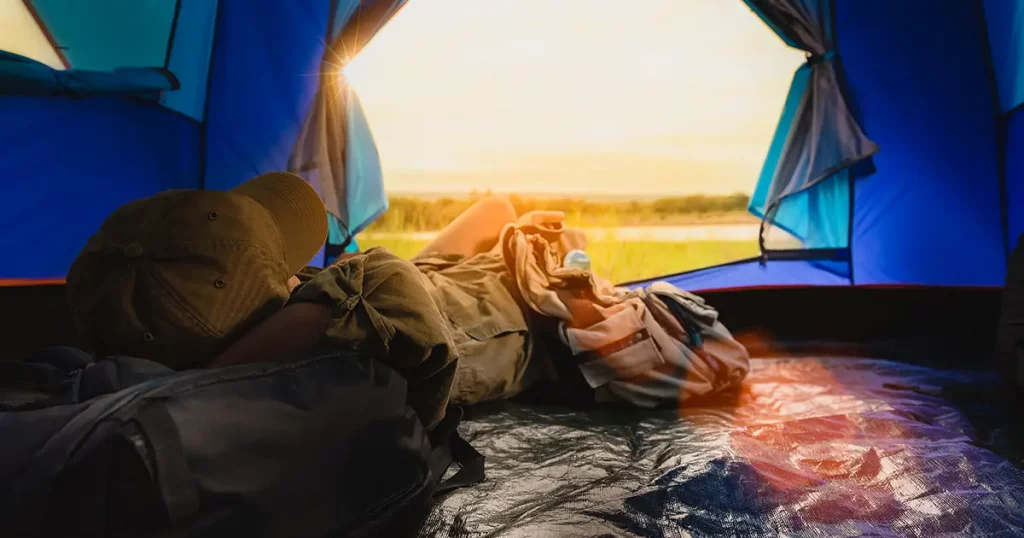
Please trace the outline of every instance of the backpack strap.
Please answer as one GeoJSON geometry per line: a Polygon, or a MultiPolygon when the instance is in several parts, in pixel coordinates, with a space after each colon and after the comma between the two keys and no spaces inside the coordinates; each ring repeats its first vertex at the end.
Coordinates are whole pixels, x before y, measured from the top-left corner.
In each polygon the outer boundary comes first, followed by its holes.
{"type": "Polygon", "coordinates": [[[429,434],[432,446],[429,463],[432,480],[436,481],[435,497],[441,496],[454,490],[482,482],[485,478],[485,458],[458,434],[457,428],[464,415],[462,407],[450,406],[447,410],[443,419],[429,434]],[[441,480],[453,462],[459,464],[460,468],[449,480],[441,480]]]}
{"type": "Polygon", "coordinates": [[[148,446],[144,448],[136,445],[138,451],[147,450],[149,454],[140,454],[144,460],[151,463],[154,481],[159,491],[169,522],[174,525],[191,518],[197,513],[199,505],[197,492],[191,481],[191,476],[186,463],[184,449],[178,428],[164,405],[159,401],[153,401],[133,418],[148,442],[148,446]]]}
{"type": "Polygon", "coordinates": [[[34,364],[46,364],[54,367],[64,372],[68,373],[85,368],[94,361],[93,356],[87,352],[78,348],[67,346],[57,346],[44,349],[27,358],[24,362],[34,364]]]}

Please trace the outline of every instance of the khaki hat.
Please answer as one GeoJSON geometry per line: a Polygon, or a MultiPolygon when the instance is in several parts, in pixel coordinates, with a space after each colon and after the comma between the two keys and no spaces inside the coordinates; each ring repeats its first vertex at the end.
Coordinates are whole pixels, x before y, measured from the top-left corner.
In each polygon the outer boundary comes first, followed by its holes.
{"type": "Polygon", "coordinates": [[[284,304],[289,297],[288,278],[311,261],[327,239],[327,213],[318,193],[301,178],[285,172],[263,174],[229,191],[172,190],[126,204],[113,212],[74,260],[67,277],[67,297],[78,329],[97,355],[131,355],[158,361],[174,368],[198,367],[210,361],[238,336],[284,304]]]}

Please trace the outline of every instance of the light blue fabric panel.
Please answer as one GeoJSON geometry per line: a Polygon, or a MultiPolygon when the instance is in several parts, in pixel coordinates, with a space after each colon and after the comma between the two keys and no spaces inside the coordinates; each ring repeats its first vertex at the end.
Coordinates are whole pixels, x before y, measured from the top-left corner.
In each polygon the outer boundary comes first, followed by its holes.
{"type": "MultiPolygon", "coordinates": [[[[341,244],[379,217],[387,208],[379,157],[367,119],[357,96],[342,72],[332,77],[321,77],[318,94],[296,143],[288,168],[295,171],[316,170],[316,181],[328,211],[336,217],[338,228],[330,240],[332,244],[341,244]]],[[[347,0],[338,3],[332,25],[335,34],[329,51],[323,62],[322,70],[326,72],[339,68],[339,62],[353,58],[404,4],[404,0],[347,0]]]]}
{"type": "MultiPolygon", "coordinates": [[[[833,210],[849,206],[849,182],[853,176],[843,171],[869,158],[878,150],[877,145],[865,136],[850,110],[840,88],[834,51],[831,0],[744,0],[786,43],[809,53],[809,61],[796,72],[763,168],[749,206],[750,211],[765,222],[765,229],[779,228],[798,238],[806,249],[848,247],[848,235],[841,232],[848,228],[849,209],[839,212],[833,210]]],[[[765,250],[775,249],[765,240],[765,250]]]]}
{"type": "Polygon", "coordinates": [[[763,219],[767,207],[769,191],[784,148],[789,134],[793,126],[794,117],[805,95],[810,76],[810,67],[805,64],[795,71],[790,88],[783,106],[781,116],[771,142],[763,165],[748,206],[748,210],[757,217],[763,219]]]}
{"type": "Polygon", "coordinates": [[[1024,0],[984,0],[983,2],[987,23],[987,31],[990,43],[991,54],[997,80],[1002,111],[1006,112],[1024,102],[1024,0]]]}
{"type": "Polygon", "coordinates": [[[73,68],[96,70],[112,70],[119,67],[164,67],[177,0],[31,0],[28,5],[33,9],[73,68]]]}
{"type": "Polygon", "coordinates": [[[358,10],[360,5],[360,0],[338,0],[331,28],[331,36],[336,39],[341,33],[345,26],[358,10]]]}
{"type": "Polygon", "coordinates": [[[340,245],[347,244],[344,250],[346,252],[358,252],[358,244],[353,235],[350,239],[347,229],[335,215],[329,213],[328,218],[329,228],[328,243],[334,245],[340,245]]]}
{"type": "Polygon", "coordinates": [[[805,249],[841,249],[849,246],[850,201],[850,184],[851,170],[847,169],[839,172],[819,183],[813,188],[799,192],[783,199],[774,220],[774,226],[781,228],[801,240],[805,249]]]}
{"type": "Polygon", "coordinates": [[[180,0],[180,7],[167,67],[178,79],[180,86],[178,90],[164,94],[161,102],[166,106],[199,121],[203,121],[206,98],[207,83],[215,29],[218,0],[180,0]]]}
{"type": "Polygon", "coordinates": [[[348,234],[353,235],[358,234],[386,211],[388,207],[388,198],[384,188],[380,157],[368,122],[359,99],[354,90],[348,85],[346,142],[345,153],[346,157],[345,178],[347,189],[348,234]]]}
{"type": "MultiPolygon", "coordinates": [[[[848,246],[849,230],[849,183],[851,175],[848,170],[842,170],[815,187],[784,198],[770,223],[801,240],[805,248],[811,249],[830,248],[844,248],[848,246]]],[[[797,69],[783,108],[782,114],[748,207],[749,212],[760,218],[764,219],[769,190],[784,147],[793,125],[794,117],[800,107],[810,80],[811,68],[806,64],[797,69]]]]}

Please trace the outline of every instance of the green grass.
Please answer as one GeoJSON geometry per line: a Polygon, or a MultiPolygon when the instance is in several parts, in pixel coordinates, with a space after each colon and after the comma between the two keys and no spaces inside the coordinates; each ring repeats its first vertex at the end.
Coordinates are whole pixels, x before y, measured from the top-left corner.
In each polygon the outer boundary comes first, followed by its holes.
{"type": "MultiPolygon", "coordinates": [[[[591,242],[587,249],[592,261],[592,267],[597,274],[617,283],[653,278],[757,256],[759,251],[755,241],[701,241],[679,242],[639,241],[619,241],[607,240],[591,242]]],[[[362,250],[377,246],[383,246],[398,256],[407,259],[416,254],[426,245],[426,241],[388,237],[376,237],[372,234],[363,234],[356,239],[362,250]]]]}

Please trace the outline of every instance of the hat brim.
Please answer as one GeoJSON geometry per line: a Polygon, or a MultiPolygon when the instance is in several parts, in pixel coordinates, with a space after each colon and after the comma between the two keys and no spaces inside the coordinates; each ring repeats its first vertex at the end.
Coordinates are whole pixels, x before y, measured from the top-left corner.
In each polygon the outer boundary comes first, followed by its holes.
{"type": "Polygon", "coordinates": [[[321,199],[312,186],[299,176],[284,172],[271,172],[256,177],[233,188],[230,192],[243,195],[253,199],[266,209],[272,215],[284,241],[286,262],[290,272],[294,273],[310,263],[326,242],[328,231],[327,212],[321,199]]]}

